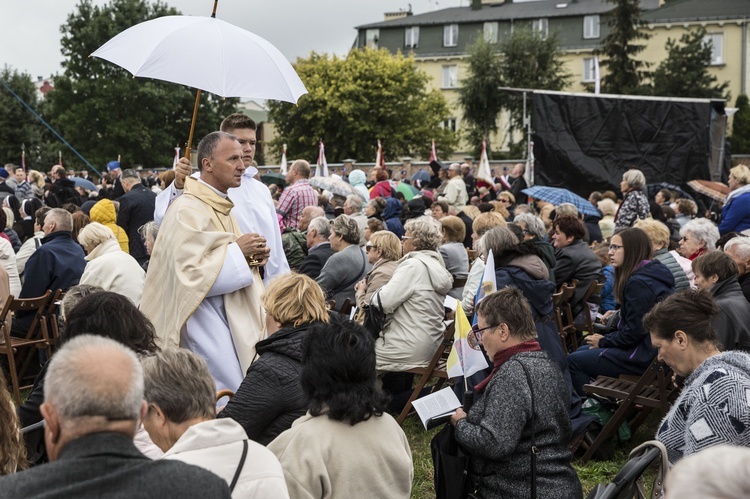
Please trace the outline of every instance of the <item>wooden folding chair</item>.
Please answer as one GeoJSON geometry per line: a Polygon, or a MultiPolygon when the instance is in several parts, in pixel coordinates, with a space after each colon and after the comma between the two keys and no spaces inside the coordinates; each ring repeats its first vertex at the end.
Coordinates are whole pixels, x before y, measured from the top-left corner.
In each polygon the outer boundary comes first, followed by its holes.
{"type": "Polygon", "coordinates": [[[581,459],[584,464],[593,456],[597,449],[613,435],[624,421],[628,421],[631,431],[635,432],[640,425],[646,418],[651,409],[659,409],[663,417],[669,411],[669,398],[676,391],[668,376],[668,367],[656,357],[644,374],[634,381],[631,376],[616,378],[601,376],[591,383],[583,386],[583,390],[588,394],[620,401],[618,408],[593,442],[589,444],[587,450],[581,459]]]}
{"type": "Polygon", "coordinates": [[[453,277],[453,281],[452,288],[460,288],[465,286],[467,281],[467,276],[460,277],[454,276],[453,277]]]}
{"type": "Polygon", "coordinates": [[[576,335],[577,331],[575,327],[571,309],[570,302],[575,291],[577,282],[570,284],[563,284],[558,292],[553,294],[553,303],[557,328],[561,340],[563,351],[567,354],[577,349],[577,339],[576,335]]]}
{"type": "Polygon", "coordinates": [[[425,367],[420,367],[407,370],[403,372],[420,375],[420,377],[402,411],[397,418],[397,422],[400,426],[406,418],[412,411],[413,407],[412,405],[413,401],[420,397],[421,393],[428,381],[435,378],[438,379],[437,383],[431,387],[430,393],[440,389],[448,378],[446,363],[449,354],[454,341],[455,327],[455,321],[446,328],[443,339],[438,347],[429,364],[425,367]]]}
{"type": "Polygon", "coordinates": [[[339,309],[339,313],[347,317],[349,316],[353,307],[353,304],[351,300],[352,299],[346,298],[343,303],[340,310],[339,309]]]}
{"type": "MultiPolygon", "coordinates": [[[[583,302],[587,304],[592,296],[600,295],[605,283],[594,280],[590,285],[583,298],[583,302]]],[[[594,334],[594,326],[588,304],[584,309],[586,321],[584,325],[577,329],[579,333],[585,331],[589,334],[594,334]]]]}
{"type": "Polygon", "coordinates": [[[235,392],[229,389],[222,389],[217,392],[216,396],[216,400],[217,402],[224,397],[228,397],[231,401],[235,393],[235,392]]]}
{"type": "Polygon", "coordinates": [[[25,379],[25,374],[32,361],[34,349],[44,349],[49,357],[51,356],[50,343],[46,320],[44,314],[52,292],[48,290],[42,297],[18,299],[10,296],[4,305],[0,314],[0,326],[2,330],[3,338],[0,344],[0,354],[8,356],[9,370],[13,392],[17,403],[21,402],[20,390],[30,388],[32,384],[21,386],[21,381],[25,379]],[[11,336],[10,324],[4,320],[9,312],[17,312],[19,311],[35,312],[32,322],[25,336],[21,338],[11,336]],[[23,362],[20,371],[17,365],[23,362]],[[22,355],[23,350],[26,355],[22,355]]]}

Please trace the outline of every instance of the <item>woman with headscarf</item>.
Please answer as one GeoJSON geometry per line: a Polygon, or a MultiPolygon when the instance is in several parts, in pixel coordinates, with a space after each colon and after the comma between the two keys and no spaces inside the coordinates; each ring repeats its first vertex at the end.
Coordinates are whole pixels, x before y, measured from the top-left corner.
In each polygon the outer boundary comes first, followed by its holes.
{"type": "Polygon", "coordinates": [[[358,169],[354,169],[349,175],[349,183],[362,195],[364,199],[370,199],[370,194],[365,184],[367,179],[366,175],[363,171],[358,169]]]}

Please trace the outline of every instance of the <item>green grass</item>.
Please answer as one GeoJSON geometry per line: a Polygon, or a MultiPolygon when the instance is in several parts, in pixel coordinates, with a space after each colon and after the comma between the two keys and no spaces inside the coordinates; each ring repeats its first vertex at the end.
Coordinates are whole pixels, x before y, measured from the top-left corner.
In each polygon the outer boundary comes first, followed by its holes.
{"type": "MultiPolygon", "coordinates": [[[[660,418],[658,413],[652,411],[648,419],[631,437],[630,441],[619,444],[616,448],[614,459],[610,461],[590,461],[582,466],[579,460],[574,460],[573,465],[577,472],[582,483],[585,497],[596,484],[610,482],[628,460],[628,456],[631,450],[645,441],[652,440],[660,418]]],[[[433,468],[430,450],[430,440],[441,428],[425,431],[418,418],[414,416],[407,419],[402,426],[411,447],[414,470],[414,477],[411,498],[416,499],[434,499],[435,495],[433,483],[433,468]]],[[[656,470],[650,469],[645,476],[645,483],[648,497],[656,470]]]]}

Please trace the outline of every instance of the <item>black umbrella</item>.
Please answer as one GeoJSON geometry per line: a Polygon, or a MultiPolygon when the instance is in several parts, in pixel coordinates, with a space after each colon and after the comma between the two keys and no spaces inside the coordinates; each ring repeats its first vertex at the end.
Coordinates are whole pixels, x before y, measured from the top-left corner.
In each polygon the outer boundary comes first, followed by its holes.
{"type": "Polygon", "coordinates": [[[649,199],[653,198],[659,190],[664,189],[677,192],[681,197],[689,199],[694,200],[693,196],[680,187],[676,185],[664,182],[659,183],[647,184],[647,194],[649,199]]]}
{"type": "Polygon", "coordinates": [[[286,178],[284,174],[278,173],[268,173],[261,176],[261,180],[265,185],[275,184],[281,188],[286,187],[286,178]]]}

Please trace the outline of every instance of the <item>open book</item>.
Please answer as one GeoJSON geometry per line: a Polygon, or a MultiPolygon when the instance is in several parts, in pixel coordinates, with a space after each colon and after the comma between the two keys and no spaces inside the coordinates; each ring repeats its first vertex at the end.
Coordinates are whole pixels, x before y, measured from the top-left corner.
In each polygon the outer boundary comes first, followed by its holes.
{"type": "Polygon", "coordinates": [[[413,406],[420,418],[425,428],[429,429],[448,421],[451,415],[455,413],[457,408],[461,407],[461,404],[450,386],[436,392],[413,401],[413,406]]]}

